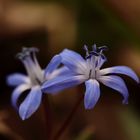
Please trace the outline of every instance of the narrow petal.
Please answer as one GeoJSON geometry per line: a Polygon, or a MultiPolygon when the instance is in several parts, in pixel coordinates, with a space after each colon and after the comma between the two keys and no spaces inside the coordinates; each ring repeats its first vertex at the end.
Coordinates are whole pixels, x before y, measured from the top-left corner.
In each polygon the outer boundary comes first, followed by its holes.
{"type": "Polygon", "coordinates": [[[51,60],[47,67],[46,66],[45,72],[45,76],[48,76],[50,74],[60,65],[61,61],[61,56],[59,55],[55,55],[51,60]]]}
{"type": "Polygon", "coordinates": [[[30,84],[30,81],[29,77],[23,74],[17,73],[13,74],[12,74],[8,76],[6,80],[7,80],[7,84],[11,86],[17,86],[21,84],[30,84]]]}
{"type": "Polygon", "coordinates": [[[42,88],[41,86],[43,92],[48,93],[56,93],[65,89],[68,88],[78,85],[82,83],[86,80],[85,76],[82,75],[74,76],[69,75],[71,76],[65,75],[67,76],[60,76],[55,78],[51,80],[46,81],[42,86],[42,88]]]}
{"type": "Polygon", "coordinates": [[[123,74],[128,76],[135,80],[135,81],[139,83],[139,78],[138,77],[132,69],[126,66],[116,66],[108,68],[107,68],[100,70],[100,74],[102,75],[109,74],[114,74],[112,73],[117,74],[123,74]]]}
{"type": "Polygon", "coordinates": [[[107,60],[106,58],[102,58],[102,56],[98,56],[97,64],[96,68],[100,69],[102,66],[107,60]]]}
{"type": "Polygon", "coordinates": [[[118,76],[110,75],[112,76],[101,76],[98,80],[104,84],[105,85],[121,93],[123,96],[124,97],[123,104],[127,104],[128,103],[128,99],[129,93],[128,95],[128,90],[123,79],[118,76]]]}
{"type": "Polygon", "coordinates": [[[100,89],[99,84],[97,80],[93,80],[91,79],[85,82],[86,87],[86,91],[84,99],[84,104],[86,109],[90,109],[94,107],[96,104],[100,96],[100,89]]]}
{"type": "Polygon", "coordinates": [[[22,119],[23,120],[24,120],[28,118],[37,110],[40,105],[42,97],[42,93],[39,86],[34,86],[36,87],[33,87],[28,95],[25,99],[21,104],[19,108],[19,114],[22,119]]]}
{"type": "Polygon", "coordinates": [[[12,94],[11,99],[12,105],[17,109],[18,108],[17,105],[17,101],[20,95],[25,91],[31,88],[31,86],[26,84],[21,84],[23,85],[20,85],[16,88],[15,89],[12,94]]]}
{"type": "Polygon", "coordinates": [[[70,70],[76,72],[77,74],[81,74],[85,73],[86,69],[87,69],[87,65],[86,62],[81,55],[73,51],[66,49],[60,54],[62,58],[62,63],[67,66],[70,70]]]}
{"type": "Polygon", "coordinates": [[[62,66],[62,67],[55,70],[45,78],[48,80],[50,80],[56,77],[57,76],[61,76],[66,75],[71,76],[69,75],[74,75],[75,73],[70,71],[66,66],[62,66]]]}

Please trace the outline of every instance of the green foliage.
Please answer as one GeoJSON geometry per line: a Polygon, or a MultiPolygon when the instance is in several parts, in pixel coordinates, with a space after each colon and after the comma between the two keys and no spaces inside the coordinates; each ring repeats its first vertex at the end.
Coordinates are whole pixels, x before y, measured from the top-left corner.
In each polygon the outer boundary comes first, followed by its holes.
{"type": "Polygon", "coordinates": [[[78,137],[73,140],[94,140],[95,138],[95,134],[91,128],[88,128],[84,130],[78,135],[80,136],[76,136],[78,137]]]}
{"type": "Polygon", "coordinates": [[[103,44],[104,44],[108,43],[110,46],[114,46],[114,44],[118,44],[118,42],[126,41],[129,42],[139,45],[140,45],[140,41],[139,38],[133,30],[128,25],[128,24],[121,19],[120,20],[119,15],[116,15],[111,9],[111,8],[104,5],[102,1],[89,0],[80,4],[81,9],[80,9],[78,18],[79,18],[79,42],[82,40],[85,40],[82,43],[88,42],[90,45],[94,43],[93,40],[97,43],[99,42],[103,44]]]}
{"type": "Polygon", "coordinates": [[[121,115],[123,125],[125,129],[131,140],[139,140],[140,138],[140,119],[137,114],[134,110],[127,110],[126,112],[122,112],[121,115]]]}

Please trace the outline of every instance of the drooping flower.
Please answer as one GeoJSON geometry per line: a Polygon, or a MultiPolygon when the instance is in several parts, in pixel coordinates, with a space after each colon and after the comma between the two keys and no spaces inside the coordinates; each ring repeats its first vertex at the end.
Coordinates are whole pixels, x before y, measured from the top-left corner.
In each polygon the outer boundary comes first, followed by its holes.
{"type": "Polygon", "coordinates": [[[24,120],[30,117],[38,108],[41,102],[42,98],[41,84],[45,81],[49,80],[53,78],[57,75],[61,75],[63,73],[67,74],[68,68],[64,67],[62,68],[56,69],[60,63],[61,59],[61,56],[58,55],[54,56],[48,65],[45,70],[42,70],[37,60],[36,56],[36,52],[38,52],[38,49],[36,48],[23,48],[22,52],[18,54],[18,58],[21,60],[25,67],[27,72],[27,75],[16,73],[12,74],[7,77],[7,83],[11,86],[16,86],[16,87],[13,92],[11,98],[12,104],[19,112],[20,117],[24,120]],[[29,94],[28,94],[24,100],[20,105],[18,109],[17,102],[22,93],[28,90],[30,90],[29,94]]]}
{"type": "Polygon", "coordinates": [[[84,82],[85,82],[86,90],[84,98],[84,104],[86,109],[90,109],[94,107],[98,100],[100,96],[100,86],[99,82],[121,93],[124,99],[123,98],[123,103],[126,104],[128,103],[128,97],[129,95],[128,90],[123,79],[119,76],[116,75],[119,74],[123,74],[128,76],[135,80],[138,84],[139,80],[139,79],[133,70],[126,66],[117,66],[101,69],[102,66],[107,60],[103,53],[103,51],[108,47],[102,47],[96,48],[96,45],[93,45],[93,50],[91,51],[90,52],[85,44],[84,48],[86,52],[86,55],[85,59],[79,54],[71,50],[65,49],[60,55],[62,59],[61,61],[70,71],[74,73],[74,74],[69,76],[67,75],[59,76],[49,81],[47,81],[43,84],[42,89],[43,92],[52,93],[56,93],[64,89],[72,87],[80,84],[84,82]]]}

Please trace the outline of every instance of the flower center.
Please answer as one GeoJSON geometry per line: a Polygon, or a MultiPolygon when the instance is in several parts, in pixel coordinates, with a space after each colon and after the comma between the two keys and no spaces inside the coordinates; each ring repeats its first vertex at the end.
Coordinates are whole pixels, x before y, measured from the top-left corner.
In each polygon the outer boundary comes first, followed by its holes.
{"type": "Polygon", "coordinates": [[[96,45],[93,45],[92,47],[92,51],[89,51],[87,46],[85,44],[84,48],[86,52],[86,56],[85,59],[86,59],[89,71],[88,76],[90,80],[90,78],[93,79],[97,79],[99,76],[99,71],[101,67],[106,60],[106,58],[103,53],[103,51],[107,49],[107,47],[105,46],[97,48],[96,49],[96,45]]]}

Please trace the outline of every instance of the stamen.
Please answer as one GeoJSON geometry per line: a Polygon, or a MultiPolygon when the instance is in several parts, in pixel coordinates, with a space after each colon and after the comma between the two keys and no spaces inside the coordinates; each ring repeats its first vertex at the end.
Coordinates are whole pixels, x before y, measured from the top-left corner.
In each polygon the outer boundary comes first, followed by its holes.
{"type": "Polygon", "coordinates": [[[91,76],[92,70],[90,68],[89,75],[89,79],[91,76]]]}
{"type": "Polygon", "coordinates": [[[86,57],[89,57],[89,53],[87,45],[84,45],[83,49],[86,51],[86,57]]]}
{"type": "Polygon", "coordinates": [[[107,60],[106,56],[103,54],[100,55],[102,59],[107,60]]]}
{"type": "Polygon", "coordinates": [[[107,51],[108,49],[108,47],[106,46],[100,46],[102,47],[98,47],[97,51],[98,49],[98,52],[107,51]]]}
{"type": "Polygon", "coordinates": [[[25,47],[23,48],[21,53],[26,56],[26,55],[30,55],[32,53],[40,51],[36,48],[32,47],[33,48],[27,48],[25,47]]]}
{"type": "Polygon", "coordinates": [[[40,86],[42,82],[37,78],[35,78],[35,79],[40,86]]]}
{"type": "Polygon", "coordinates": [[[88,48],[87,45],[84,45],[83,49],[88,52],[88,48]]]}
{"type": "Polygon", "coordinates": [[[95,68],[98,66],[99,62],[99,60],[98,62],[99,58],[97,61],[95,61],[95,68]]]}
{"type": "Polygon", "coordinates": [[[91,58],[93,56],[91,54],[85,57],[86,60],[91,58]]]}
{"type": "Polygon", "coordinates": [[[40,51],[36,48],[32,47],[33,48],[27,48],[25,47],[21,50],[23,51],[19,53],[15,56],[18,58],[22,60],[26,58],[27,56],[31,56],[31,52],[32,53],[40,51]]]}
{"type": "Polygon", "coordinates": [[[90,54],[91,55],[99,56],[100,54],[94,51],[91,51],[90,54]]]}
{"type": "Polygon", "coordinates": [[[96,44],[95,43],[93,46],[92,44],[92,49],[95,53],[97,50],[96,44]]]}

